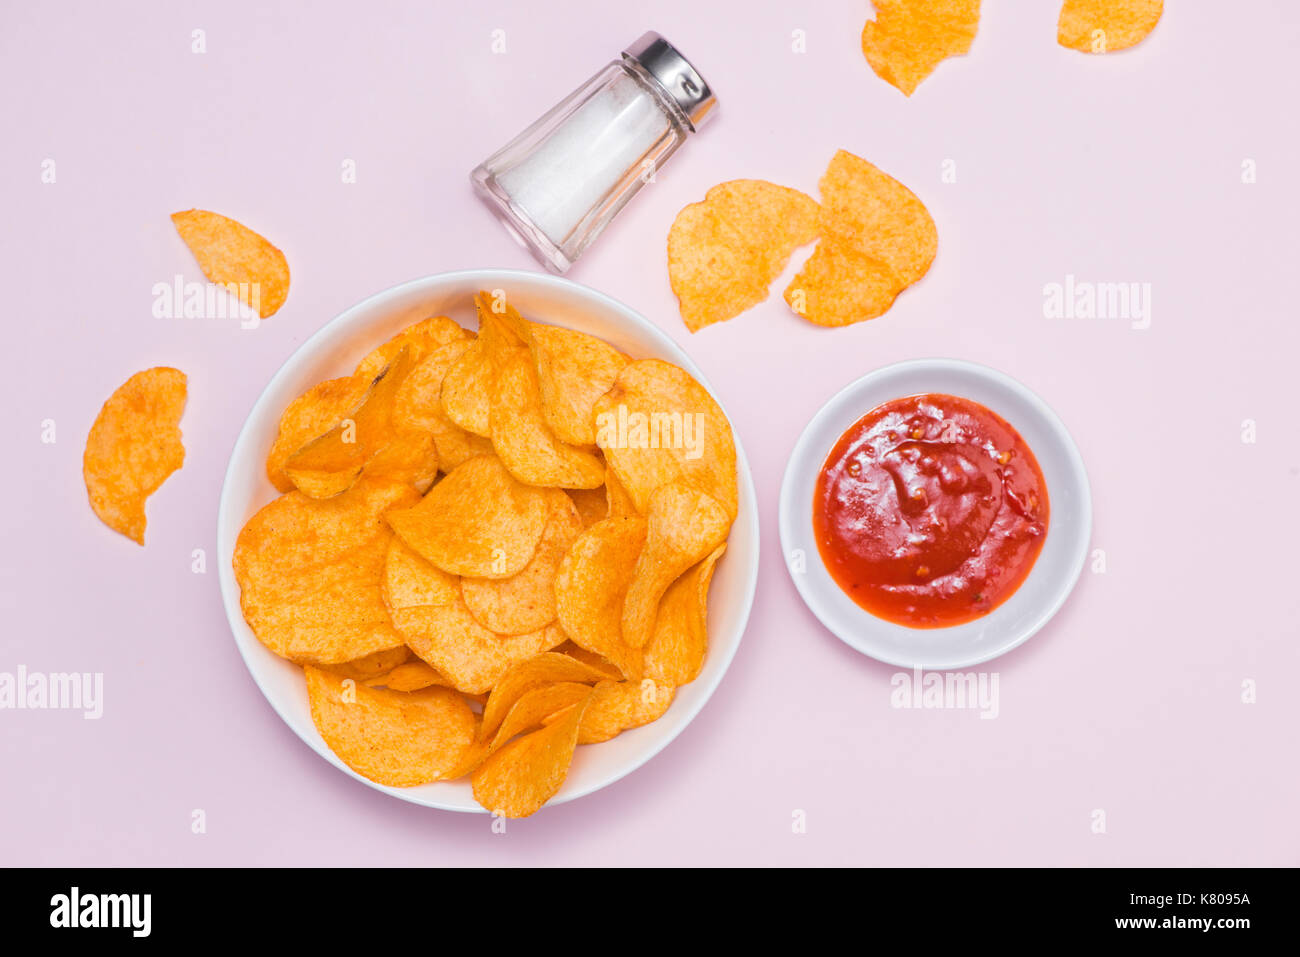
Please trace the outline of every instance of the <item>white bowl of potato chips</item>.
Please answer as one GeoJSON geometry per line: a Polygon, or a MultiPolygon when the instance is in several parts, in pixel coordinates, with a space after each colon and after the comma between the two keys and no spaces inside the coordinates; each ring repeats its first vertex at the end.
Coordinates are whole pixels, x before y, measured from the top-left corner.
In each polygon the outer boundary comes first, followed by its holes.
{"type": "Polygon", "coordinates": [[[623,304],[571,281],[527,272],[480,270],[427,277],[379,293],[334,318],[295,352],[258,397],[232,451],[219,506],[218,545],[223,599],[235,640],[257,684],[283,720],[324,759],[376,789],[423,806],[517,817],[591,793],[629,774],[669,744],[699,712],[721,680],[742,639],[758,577],[758,525],[754,489],[743,450],[697,367],[663,332],[623,304]]]}

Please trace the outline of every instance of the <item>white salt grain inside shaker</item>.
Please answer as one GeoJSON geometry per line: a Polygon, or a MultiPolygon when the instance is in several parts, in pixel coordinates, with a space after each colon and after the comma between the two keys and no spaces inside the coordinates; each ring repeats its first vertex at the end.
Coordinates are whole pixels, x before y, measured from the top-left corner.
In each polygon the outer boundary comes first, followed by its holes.
{"type": "Polygon", "coordinates": [[[689,62],[659,34],[648,31],[612,62],[473,171],[470,177],[478,193],[507,227],[549,270],[562,274],[674,152],[714,111],[718,102],[707,84],[689,62]]]}

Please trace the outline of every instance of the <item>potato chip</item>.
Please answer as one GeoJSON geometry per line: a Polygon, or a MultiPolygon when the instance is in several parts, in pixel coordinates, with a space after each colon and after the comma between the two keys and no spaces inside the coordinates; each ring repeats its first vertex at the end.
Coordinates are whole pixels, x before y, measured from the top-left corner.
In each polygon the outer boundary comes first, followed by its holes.
{"type": "Polygon", "coordinates": [[[651,638],[660,601],[671,584],[692,566],[706,558],[716,547],[725,541],[732,521],[720,504],[707,495],[685,485],[671,484],[657,489],[652,495],[646,521],[647,529],[644,547],[639,555],[623,606],[621,624],[623,642],[631,648],[641,649],[651,638]]]}
{"type": "Polygon", "coordinates": [[[485,809],[509,818],[527,817],[539,809],[560,789],[567,775],[576,746],[585,703],[578,703],[563,712],[562,717],[536,731],[512,741],[491,755],[473,774],[472,784],[474,797],[485,809]]]}
{"type": "Polygon", "coordinates": [[[385,609],[382,592],[385,561],[392,534],[382,517],[387,509],[411,505],[419,496],[409,485],[364,477],[345,493],[328,500],[313,499],[297,491],[279,497],[249,519],[236,541],[233,564],[245,619],[258,639],[276,654],[301,663],[334,664],[352,661],[403,644],[385,609]]]}
{"type": "Polygon", "coordinates": [[[565,709],[584,700],[593,693],[592,685],[576,682],[557,682],[542,685],[529,690],[519,697],[511,707],[493,737],[489,750],[494,751],[516,736],[543,724],[545,720],[565,709]]]}
{"type": "Polygon", "coordinates": [[[545,422],[560,441],[575,446],[593,446],[595,442],[593,407],[597,399],[611,388],[619,372],[629,361],[628,357],[603,340],[575,330],[533,323],[530,331],[529,348],[537,379],[541,412],[545,422]]]}
{"type": "Polygon", "coordinates": [[[369,687],[307,665],[305,672],[313,722],[330,749],[356,773],[378,784],[406,788],[436,780],[457,767],[474,742],[475,720],[471,709],[457,693],[443,687],[406,693],[369,687]]]}
{"type": "Polygon", "coordinates": [[[469,577],[501,579],[511,577],[523,569],[531,559],[544,530],[548,515],[547,496],[543,490],[522,484],[512,477],[495,456],[483,455],[468,460],[435,485],[415,508],[390,512],[387,519],[399,536],[424,558],[447,573],[469,577]]]}
{"type": "Polygon", "coordinates": [[[578,489],[564,490],[577,509],[584,529],[608,517],[607,488],[603,485],[594,489],[578,489]]]}
{"type": "Polygon", "coordinates": [[[669,277],[673,291],[677,295],[683,320],[691,332],[737,315],[767,298],[771,282],[783,271],[794,249],[814,240],[818,230],[818,204],[804,193],[760,180],[735,180],[712,187],[702,202],[685,207],[675,220],[668,236],[669,277]]]}
{"type": "Polygon", "coordinates": [[[407,661],[410,656],[409,650],[403,643],[393,647],[379,650],[361,658],[337,664],[319,665],[321,669],[342,677],[369,682],[373,679],[384,677],[407,661]]]}
{"type": "Polygon", "coordinates": [[[1064,0],[1058,22],[1058,44],[1085,53],[1102,54],[1132,47],[1147,37],[1162,17],[1163,0],[1064,0]]]}
{"type": "Polygon", "coordinates": [[[571,639],[554,649],[558,652],[574,658],[598,672],[604,677],[613,680],[622,680],[623,676],[621,671],[607,659],[576,644],[571,639]]]}
{"type": "Polygon", "coordinates": [[[473,456],[494,452],[490,440],[461,429],[446,415],[441,402],[442,384],[448,370],[471,345],[472,339],[462,338],[433,348],[410,372],[399,387],[394,402],[392,421],[397,430],[426,434],[432,436],[439,466],[444,472],[449,472],[473,456]]]}
{"type": "Polygon", "coordinates": [[[369,392],[374,377],[351,376],[323,381],[294,399],[281,415],[278,433],[267,458],[267,477],[281,493],[293,490],[294,484],[284,471],[288,459],[301,448],[331,430],[360,407],[369,392]]]}
{"type": "Polygon", "coordinates": [[[606,514],[608,518],[635,516],[639,515],[635,505],[626,489],[622,485],[613,469],[607,469],[605,486],[606,514]]]}
{"type": "Polygon", "coordinates": [[[459,763],[444,775],[444,780],[454,780],[474,773],[487,757],[489,753],[490,746],[488,742],[480,740],[476,733],[475,739],[470,746],[464,753],[459,763]]]}
{"type": "Polygon", "coordinates": [[[473,617],[485,627],[499,635],[516,635],[538,630],[556,619],[555,580],[558,568],[573,542],[583,532],[583,524],[575,506],[568,496],[558,489],[547,489],[548,515],[546,526],[532,558],[520,572],[507,579],[462,578],[461,583],[462,596],[473,617]]]}
{"type": "Polygon", "coordinates": [[[645,515],[654,489],[676,481],[698,488],[723,505],[733,519],[738,507],[735,446],[730,424],[708,391],[683,369],[664,360],[635,360],[623,369],[611,390],[596,403],[597,442],[606,457],[607,470],[613,471],[620,486],[626,490],[637,512],[645,515]]]}
{"type": "Polygon", "coordinates": [[[646,679],[638,682],[620,681],[602,681],[595,686],[581,721],[578,739],[579,744],[597,743],[609,740],[626,730],[653,722],[664,714],[672,702],[675,692],[673,686],[646,679]]]}
{"type": "Polygon", "coordinates": [[[179,423],[187,399],[187,380],[185,374],[173,368],[157,367],[134,374],[107,399],[88,433],[83,458],[83,475],[91,507],[103,523],[143,546],[146,526],[145,502],[183,463],[185,455],[179,423]]]}
{"type": "Polygon", "coordinates": [[[178,232],[211,282],[225,286],[247,305],[253,307],[261,318],[267,318],[279,310],[287,298],[290,280],[288,264],[282,252],[263,237],[236,220],[205,210],[192,209],[172,214],[171,218],[178,232]]]}
{"type": "Polygon", "coordinates": [[[784,292],[784,299],[795,313],[818,325],[829,327],[845,326],[880,316],[891,307],[903,285],[897,276],[885,263],[857,251],[852,247],[828,237],[823,238],[784,292]]]}
{"type": "Polygon", "coordinates": [[[659,605],[651,637],[644,650],[644,677],[658,683],[677,687],[693,681],[701,671],[707,650],[707,596],[715,566],[727,546],[721,545],[701,562],[681,576],[669,587],[659,605]]]}
{"type": "MultiPolygon", "coordinates": [[[[343,419],[326,433],[292,454],[285,463],[285,473],[299,490],[313,498],[329,498],[349,488],[367,465],[393,441],[392,414],[396,395],[402,382],[413,366],[409,347],[403,346],[393,361],[373,383],[362,403],[353,414],[343,419]]],[[[389,462],[385,470],[392,473],[392,478],[410,483],[413,477],[401,469],[407,462],[401,458],[397,463],[389,462]]],[[[433,466],[436,472],[436,457],[433,466]]]]}
{"type": "Polygon", "coordinates": [[[608,677],[602,670],[588,665],[569,656],[554,652],[547,652],[516,664],[503,675],[493,688],[483,711],[479,734],[485,740],[492,738],[507,714],[519,698],[532,689],[557,682],[570,682],[593,684],[608,677]]]}
{"type": "Polygon", "coordinates": [[[568,488],[595,488],[604,483],[604,466],[594,454],[559,441],[542,416],[536,372],[529,353],[519,348],[502,360],[493,381],[490,406],[491,441],[500,460],[516,479],[529,485],[568,488]]]}
{"type": "Polygon", "coordinates": [[[410,692],[433,686],[451,687],[451,682],[422,660],[403,662],[390,670],[384,678],[384,685],[392,691],[410,692]]]}
{"type": "Polygon", "coordinates": [[[515,324],[492,311],[490,298],[481,292],[475,299],[480,324],[478,337],[451,367],[444,378],[441,395],[442,406],[451,421],[466,431],[485,437],[491,437],[490,411],[492,391],[497,369],[506,357],[517,351],[525,350],[526,346],[513,329],[515,324]]]}
{"type": "Polygon", "coordinates": [[[867,21],[863,31],[861,44],[864,55],[877,75],[909,96],[943,59],[968,53],[976,34],[980,12],[980,0],[872,0],[876,19],[867,21]]]}
{"type": "Polygon", "coordinates": [[[625,598],[646,539],[647,525],[644,519],[631,516],[608,519],[587,529],[574,543],[559,568],[555,582],[558,623],[574,643],[608,660],[625,676],[638,679],[641,674],[640,652],[625,644],[622,633],[621,616],[625,598]]]}
{"type": "Polygon", "coordinates": [[[387,341],[367,354],[359,363],[353,375],[374,379],[388,367],[405,346],[407,350],[413,367],[423,362],[425,358],[440,347],[450,343],[471,341],[471,333],[447,316],[433,316],[407,326],[387,341]]]}

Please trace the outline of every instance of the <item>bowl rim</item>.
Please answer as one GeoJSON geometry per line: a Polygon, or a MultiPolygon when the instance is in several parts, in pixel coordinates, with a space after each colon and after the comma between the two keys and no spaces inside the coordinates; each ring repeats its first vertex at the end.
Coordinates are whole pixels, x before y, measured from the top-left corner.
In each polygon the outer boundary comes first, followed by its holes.
{"type": "MultiPolygon", "coordinates": [[[[1077,548],[1064,572],[1060,574],[1052,597],[1009,639],[982,650],[944,660],[941,664],[924,664],[883,649],[867,637],[840,629],[820,596],[813,589],[806,574],[795,573],[788,560],[782,561],[802,601],[827,630],[862,655],[892,666],[931,671],[957,670],[981,664],[1006,654],[1028,641],[1054,617],[1075,589],[1087,558],[1093,523],[1091,487],[1084,461],[1075,441],[1062,420],[1041,396],[1012,376],[984,364],[958,358],[930,357],[906,359],[878,367],[840,388],[822,404],[805,425],[789,454],[779,495],[778,530],[783,556],[788,557],[797,546],[795,486],[801,481],[818,428],[840,413],[840,406],[874,382],[889,375],[920,371],[943,373],[959,372],[975,375],[1015,394],[1041,416],[1064,456],[1067,469],[1077,481],[1080,491],[1078,526],[1082,531],[1077,548]]],[[[862,614],[883,626],[906,627],[882,620],[863,608],[862,614]]],[[[866,415],[871,409],[862,409],[857,416],[866,415]]]]}
{"type": "MultiPolygon", "coordinates": [[[[529,285],[540,290],[566,290],[584,300],[591,310],[631,324],[649,336],[669,359],[692,375],[717,403],[732,428],[741,505],[735,523],[743,523],[753,545],[743,571],[741,599],[735,606],[734,640],[721,647],[711,642],[710,653],[722,655],[716,673],[708,683],[691,682],[695,699],[686,705],[677,695],[661,722],[682,703],[677,719],[662,728],[666,733],[658,740],[653,739],[620,766],[584,786],[560,791],[541,809],[558,806],[603,789],[638,770],[665,749],[690,725],[711,699],[727,673],[745,635],[758,585],[761,545],[758,499],[748,459],[733,420],[704,373],[680,345],[638,310],[598,290],[568,278],[527,270],[503,268],[476,268],[425,275],[382,289],[343,309],[295,347],[261,388],[248,410],[227,457],[216,515],[218,583],[231,637],[251,678],[276,715],[309,749],[352,778],[377,791],[420,807],[465,813],[489,813],[479,805],[452,804],[426,798],[415,789],[387,786],[370,780],[352,770],[329,749],[310,720],[308,733],[285,713],[289,703],[278,700],[250,655],[261,644],[255,640],[246,648],[236,629],[245,623],[230,561],[239,532],[231,530],[232,489],[244,476],[236,474],[236,460],[246,445],[254,441],[255,420],[260,423],[270,396],[338,332],[389,301],[426,288],[463,285],[529,285]]],[[[249,517],[244,515],[237,524],[240,529],[249,517]]]]}

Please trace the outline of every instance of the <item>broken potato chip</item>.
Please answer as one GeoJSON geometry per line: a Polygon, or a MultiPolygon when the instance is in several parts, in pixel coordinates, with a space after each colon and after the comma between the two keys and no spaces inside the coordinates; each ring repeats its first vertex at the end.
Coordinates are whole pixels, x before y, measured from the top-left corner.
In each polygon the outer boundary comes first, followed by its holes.
{"type": "Polygon", "coordinates": [[[193,209],[171,215],[174,226],[194,256],[205,276],[212,282],[223,286],[263,318],[267,318],[279,310],[287,298],[290,278],[288,264],[283,253],[262,236],[236,220],[206,210],[193,209]]]}
{"type": "Polygon", "coordinates": [[[867,21],[862,34],[861,44],[864,56],[876,74],[908,96],[946,58],[967,54],[976,36],[980,13],[980,0],[873,0],[875,19],[867,21]]]}
{"type": "Polygon", "coordinates": [[[1160,20],[1163,10],[1163,0],[1064,0],[1058,20],[1058,44],[1084,53],[1101,54],[1122,50],[1136,45],[1148,36],[1160,20]]]}

